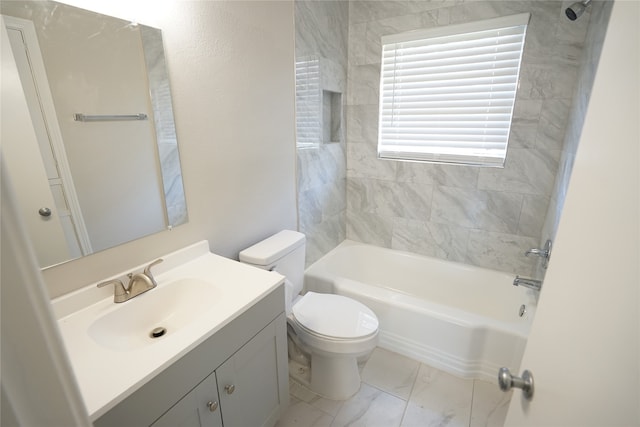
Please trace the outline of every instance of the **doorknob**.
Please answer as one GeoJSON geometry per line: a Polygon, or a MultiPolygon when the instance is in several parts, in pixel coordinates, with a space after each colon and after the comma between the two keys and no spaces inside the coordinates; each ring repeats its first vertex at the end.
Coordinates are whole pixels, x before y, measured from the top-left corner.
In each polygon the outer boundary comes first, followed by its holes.
{"type": "Polygon", "coordinates": [[[513,387],[522,389],[525,399],[530,400],[532,399],[534,392],[534,380],[531,372],[527,370],[523,371],[522,377],[513,376],[507,367],[503,367],[499,369],[498,378],[499,386],[502,391],[508,391],[513,387]]]}

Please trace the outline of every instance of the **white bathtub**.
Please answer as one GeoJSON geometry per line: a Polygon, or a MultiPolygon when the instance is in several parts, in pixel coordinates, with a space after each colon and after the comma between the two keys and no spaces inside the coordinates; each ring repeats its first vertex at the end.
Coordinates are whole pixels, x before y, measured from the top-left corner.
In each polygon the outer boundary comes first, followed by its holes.
{"type": "Polygon", "coordinates": [[[533,291],[512,285],[514,275],[394,250],[387,249],[346,240],[306,270],[304,282],[306,291],[334,293],[351,297],[369,306],[378,316],[380,324],[380,346],[415,359],[460,377],[482,379],[496,382],[498,369],[503,366],[518,374],[537,299],[533,291]],[[520,305],[526,306],[526,313],[520,317],[520,305]]]}

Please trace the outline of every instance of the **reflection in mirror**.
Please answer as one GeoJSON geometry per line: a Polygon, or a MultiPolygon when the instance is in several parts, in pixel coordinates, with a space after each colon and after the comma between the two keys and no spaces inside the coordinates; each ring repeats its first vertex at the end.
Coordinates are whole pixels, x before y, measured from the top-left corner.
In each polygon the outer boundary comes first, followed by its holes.
{"type": "Polygon", "coordinates": [[[2,45],[11,47],[3,50],[2,105],[12,105],[11,111],[2,111],[2,154],[41,267],[46,267],[111,247],[185,223],[187,215],[169,85],[160,30],[50,1],[2,1],[0,8],[3,22],[2,45]]]}

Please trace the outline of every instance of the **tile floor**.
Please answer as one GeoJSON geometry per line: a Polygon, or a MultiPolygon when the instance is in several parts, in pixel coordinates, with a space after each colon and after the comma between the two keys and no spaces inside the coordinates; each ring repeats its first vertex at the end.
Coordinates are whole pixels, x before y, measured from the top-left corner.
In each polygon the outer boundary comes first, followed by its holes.
{"type": "Polygon", "coordinates": [[[477,427],[482,426],[503,427],[511,394],[501,392],[497,385],[482,381],[461,379],[401,355],[377,347],[362,369],[362,386],[356,395],[345,401],[334,401],[320,397],[296,382],[290,380],[290,405],[275,427],[340,427],[345,426],[362,427],[425,427],[429,426],[450,427],[477,427]]]}

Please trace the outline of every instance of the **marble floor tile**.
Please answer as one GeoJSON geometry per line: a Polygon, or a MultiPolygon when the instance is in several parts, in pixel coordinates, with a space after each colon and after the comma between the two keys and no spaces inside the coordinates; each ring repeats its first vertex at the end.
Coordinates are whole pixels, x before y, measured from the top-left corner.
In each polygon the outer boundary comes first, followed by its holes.
{"type": "Polygon", "coordinates": [[[342,406],[344,401],[333,400],[325,398],[314,393],[310,390],[296,381],[290,379],[289,383],[290,395],[297,399],[305,402],[312,406],[325,412],[334,417],[342,406]]]}
{"type": "Polygon", "coordinates": [[[319,409],[301,400],[295,398],[292,398],[289,406],[286,412],[281,417],[275,425],[275,427],[330,427],[333,420],[333,417],[319,409]]]}
{"type": "Polygon", "coordinates": [[[464,380],[422,364],[404,416],[402,423],[402,427],[426,427],[430,426],[465,427],[469,426],[473,385],[473,380],[464,380]]]}
{"type": "Polygon", "coordinates": [[[498,385],[475,379],[474,384],[473,397],[470,427],[502,427],[505,421],[512,393],[512,391],[507,392],[503,392],[499,389],[498,385]]]}
{"type": "Polygon", "coordinates": [[[330,427],[395,427],[399,426],[406,406],[406,401],[398,398],[373,387],[363,383],[358,393],[343,404],[330,427]]]}
{"type": "Polygon", "coordinates": [[[275,427],[340,427],[344,426],[389,427],[399,426],[406,427],[503,427],[512,393],[502,393],[496,384],[478,380],[465,380],[420,363],[414,360],[381,348],[376,348],[364,365],[362,372],[363,384],[356,395],[345,401],[337,401],[324,398],[314,393],[297,381],[289,379],[291,404],[275,427]]]}
{"type": "Polygon", "coordinates": [[[362,372],[362,381],[402,399],[407,400],[409,397],[420,365],[420,363],[409,358],[381,348],[376,348],[371,355],[362,372]]]}

